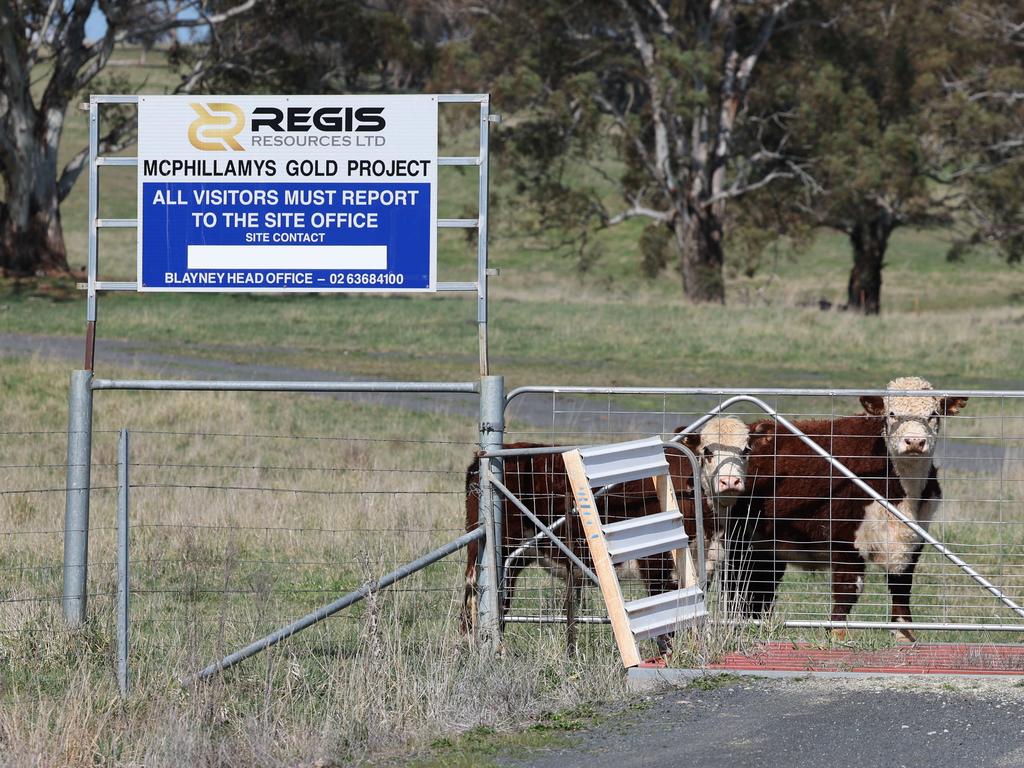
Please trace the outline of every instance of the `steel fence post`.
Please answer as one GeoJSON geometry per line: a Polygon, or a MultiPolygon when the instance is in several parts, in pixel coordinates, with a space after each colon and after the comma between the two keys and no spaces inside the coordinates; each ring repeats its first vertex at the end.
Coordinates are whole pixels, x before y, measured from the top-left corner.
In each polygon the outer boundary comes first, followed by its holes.
{"type": "MultiPolygon", "coordinates": [[[[489,481],[490,476],[502,479],[502,460],[498,458],[480,458],[480,521],[486,532],[483,546],[479,547],[478,574],[478,639],[485,647],[496,649],[501,639],[501,618],[502,602],[500,598],[501,577],[500,572],[500,556],[502,500],[489,481]]],[[[481,377],[479,438],[481,451],[499,449],[503,446],[504,423],[504,381],[502,376],[489,375],[481,377]]]]}
{"type": "Polygon", "coordinates": [[[89,516],[92,422],[92,371],[77,370],[72,372],[70,385],[64,546],[62,607],[66,621],[73,627],[80,625],[86,618],[89,516]]]}
{"type": "Polygon", "coordinates": [[[118,457],[118,496],[117,541],[118,546],[117,563],[118,582],[117,591],[117,677],[119,690],[122,697],[127,697],[129,683],[128,656],[129,626],[129,483],[129,431],[122,429],[119,436],[118,457]]]}

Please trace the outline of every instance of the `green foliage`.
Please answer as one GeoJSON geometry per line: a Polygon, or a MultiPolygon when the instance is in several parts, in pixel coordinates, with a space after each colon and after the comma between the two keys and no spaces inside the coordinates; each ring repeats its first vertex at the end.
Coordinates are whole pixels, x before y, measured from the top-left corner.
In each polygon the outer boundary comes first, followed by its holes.
{"type": "Polygon", "coordinates": [[[750,70],[761,56],[775,56],[775,48],[764,48],[777,20],[769,5],[732,2],[680,4],[527,0],[521,3],[494,3],[492,15],[475,27],[473,36],[450,54],[460,66],[446,65],[453,86],[469,88],[473,79],[491,83],[494,99],[515,112],[496,148],[500,165],[508,169],[520,201],[534,211],[538,231],[554,235],[564,247],[570,237],[579,266],[594,264],[592,232],[638,218],[653,223],[638,230],[639,269],[647,276],[658,275],[668,264],[670,250],[683,266],[687,294],[692,300],[722,300],[721,222],[726,200],[741,195],[741,189],[770,173],[780,155],[760,151],[768,134],[761,107],[775,109],[769,99],[747,99],[750,88],[771,89],[777,83],[735,69],[740,58],[750,70]],[[725,191],[735,165],[736,185],[725,191]]]}
{"type": "MultiPolygon", "coordinates": [[[[781,232],[800,226],[799,220],[835,228],[849,235],[855,260],[849,287],[849,304],[858,306],[864,293],[877,292],[890,234],[899,226],[952,225],[959,233],[947,256],[955,260],[995,244],[1011,262],[1020,257],[1023,194],[1015,182],[1024,145],[1024,119],[1010,103],[1020,96],[1024,77],[1018,27],[1011,19],[1020,12],[1005,3],[978,0],[944,3],[920,0],[895,5],[879,0],[869,0],[854,7],[842,2],[821,2],[814,12],[831,23],[807,27],[799,41],[807,57],[787,64],[795,83],[788,152],[804,165],[810,184],[794,182],[769,190],[775,205],[790,208],[787,216],[777,219],[781,232]]],[[[871,296],[863,308],[872,312],[871,296]]]]}
{"type": "Polygon", "coordinates": [[[256,4],[251,12],[228,21],[206,45],[174,46],[171,62],[187,72],[200,60],[206,60],[200,80],[201,87],[214,92],[322,93],[423,90],[438,55],[437,43],[448,31],[440,15],[423,3],[398,1],[387,6],[359,0],[338,0],[329,4],[313,0],[269,0],[256,4]]]}
{"type": "Polygon", "coordinates": [[[666,226],[653,223],[645,226],[640,239],[640,249],[642,256],[642,271],[645,276],[652,279],[658,276],[666,267],[673,233],[666,226]]]}

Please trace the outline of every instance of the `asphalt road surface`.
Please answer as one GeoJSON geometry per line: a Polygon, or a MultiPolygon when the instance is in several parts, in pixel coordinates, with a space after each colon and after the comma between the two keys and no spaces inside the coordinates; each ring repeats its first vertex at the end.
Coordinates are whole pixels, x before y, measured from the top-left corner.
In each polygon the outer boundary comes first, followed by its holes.
{"type": "Polygon", "coordinates": [[[937,677],[925,680],[894,677],[862,679],[735,680],[721,689],[705,691],[693,687],[673,689],[638,699],[639,704],[591,729],[569,735],[570,745],[500,757],[500,765],[539,768],[653,768],[657,766],[686,766],[694,768],[919,768],[1021,768],[1024,764],[1024,689],[1021,678],[966,679],[937,677]]]}

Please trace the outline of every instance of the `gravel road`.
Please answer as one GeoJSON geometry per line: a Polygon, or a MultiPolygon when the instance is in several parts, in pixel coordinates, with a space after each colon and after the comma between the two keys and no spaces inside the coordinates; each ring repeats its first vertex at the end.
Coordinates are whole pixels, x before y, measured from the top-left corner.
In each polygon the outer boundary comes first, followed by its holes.
{"type": "Polygon", "coordinates": [[[636,706],[596,727],[571,735],[567,746],[501,757],[501,765],[540,768],[650,768],[657,766],[690,766],[702,768],[877,768],[926,766],[930,768],[1019,768],[1024,765],[1024,690],[1019,679],[947,679],[874,678],[870,679],[741,680],[716,690],[703,691],[693,687],[676,689],[639,699],[636,706]]]}

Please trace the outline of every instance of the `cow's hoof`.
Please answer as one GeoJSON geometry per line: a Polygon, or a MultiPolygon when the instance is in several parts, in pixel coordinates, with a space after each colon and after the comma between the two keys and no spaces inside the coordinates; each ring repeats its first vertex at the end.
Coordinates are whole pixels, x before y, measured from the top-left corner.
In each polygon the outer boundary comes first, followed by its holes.
{"type": "Polygon", "coordinates": [[[901,629],[895,631],[893,633],[898,644],[908,645],[917,643],[917,637],[909,630],[901,629]]]}

